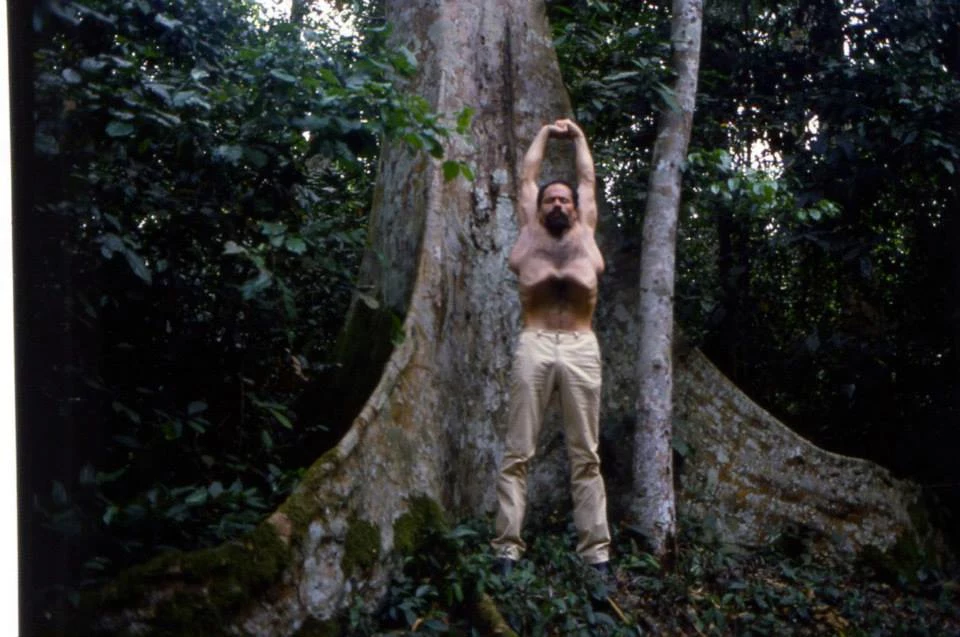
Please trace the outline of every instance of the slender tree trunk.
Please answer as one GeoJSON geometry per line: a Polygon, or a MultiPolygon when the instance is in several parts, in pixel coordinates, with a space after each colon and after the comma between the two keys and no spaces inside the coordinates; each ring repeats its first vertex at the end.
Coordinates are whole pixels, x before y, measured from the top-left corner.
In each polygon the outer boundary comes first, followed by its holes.
{"type": "Polygon", "coordinates": [[[681,172],[691,131],[697,86],[703,11],[702,0],[674,0],[672,25],[673,65],[677,75],[674,92],[679,108],[665,108],[661,115],[660,130],[654,147],[643,236],[641,263],[639,312],[641,328],[637,372],[638,377],[637,420],[634,450],[634,481],[636,526],[646,537],[654,554],[663,557],[671,548],[676,531],[676,518],[673,481],[672,434],[673,371],[672,367],[673,307],[677,218],[681,192],[681,172]]]}

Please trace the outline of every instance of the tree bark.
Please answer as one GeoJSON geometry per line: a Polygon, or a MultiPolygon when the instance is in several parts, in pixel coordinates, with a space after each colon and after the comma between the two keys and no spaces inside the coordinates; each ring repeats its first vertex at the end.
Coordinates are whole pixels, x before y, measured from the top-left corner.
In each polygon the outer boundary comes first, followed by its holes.
{"type": "Polygon", "coordinates": [[[673,92],[678,106],[665,108],[661,115],[660,130],[654,147],[644,227],[641,263],[639,316],[641,328],[637,366],[638,388],[634,463],[635,525],[646,538],[653,554],[663,558],[671,548],[676,532],[676,518],[673,477],[672,424],[673,385],[672,343],[673,339],[673,306],[677,221],[681,192],[681,173],[691,132],[698,76],[703,9],[701,0],[674,0],[672,26],[673,66],[677,76],[673,92]]]}
{"type": "MultiPolygon", "coordinates": [[[[354,368],[374,386],[345,437],[310,468],[291,497],[250,535],[211,550],[169,554],[127,573],[84,603],[92,618],[73,625],[76,633],[295,635],[317,634],[357,599],[371,606],[382,597],[404,554],[415,550],[422,531],[443,516],[490,515],[495,507],[494,475],[502,453],[511,352],[519,324],[519,305],[506,257],[517,233],[514,209],[520,157],[540,125],[571,113],[548,32],[543,3],[523,0],[466,0],[411,3],[395,0],[386,4],[396,46],[409,47],[420,66],[408,89],[424,96],[435,110],[452,114],[467,106],[477,109],[469,137],[446,140],[447,157],[468,162],[477,180],[444,182],[439,162],[392,145],[384,148],[371,218],[371,245],[363,266],[364,291],[377,301],[355,303],[342,352],[361,360],[371,339],[383,336],[371,326],[389,326],[394,316],[403,317],[401,333],[379,345],[380,352],[354,368]]],[[[794,517],[808,514],[807,494],[817,495],[805,524],[828,531],[849,531],[847,546],[888,548],[902,535],[914,532],[904,508],[916,501],[916,493],[870,464],[829,455],[803,442],[761,411],[693,351],[689,373],[680,367],[677,397],[687,453],[680,477],[681,498],[691,515],[715,519],[720,539],[756,544],[794,517]],[[834,517],[850,514],[870,522],[857,530],[831,524],[834,517]],[[826,487],[815,474],[827,458],[835,478],[826,487]],[[783,450],[798,450],[803,462],[783,462],[783,450]],[[865,503],[833,511],[833,501],[865,503]]],[[[629,441],[635,421],[638,288],[632,283],[638,266],[635,252],[620,248],[615,229],[599,236],[608,263],[596,323],[604,350],[603,451],[612,520],[622,519],[632,498],[629,441]]],[[[554,412],[545,427],[540,456],[530,474],[530,526],[550,512],[570,513],[564,448],[554,412]]],[[[573,177],[573,155],[548,158],[543,176],[573,177]]]]}

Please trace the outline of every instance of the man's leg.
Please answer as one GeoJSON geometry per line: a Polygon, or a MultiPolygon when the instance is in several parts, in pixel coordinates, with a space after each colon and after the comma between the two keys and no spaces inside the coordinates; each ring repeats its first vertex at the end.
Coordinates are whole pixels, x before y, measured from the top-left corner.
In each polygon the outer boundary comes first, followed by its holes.
{"type": "Polygon", "coordinates": [[[605,487],[600,470],[599,447],[599,410],[601,395],[601,365],[599,348],[593,332],[567,338],[561,350],[562,364],[559,381],[564,420],[564,427],[571,473],[571,484],[575,524],[578,531],[578,552],[587,564],[605,563],[609,560],[610,535],[607,518],[605,487]]]}
{"type": "Polygon", "coordinates": [[[546,341],[533,331],[523,331],[520,336],[514,358],[511,382],[508,424],[505,451],[497,481],[497,493],[499,508],[495,523],[496,537],[491,543],[499,557],[518,560],[527,546],[520,538],[526,505],[526,480],[528,463],[534,456],[543,418],[543,413],[554,383],[555,370],[546,341]]]}

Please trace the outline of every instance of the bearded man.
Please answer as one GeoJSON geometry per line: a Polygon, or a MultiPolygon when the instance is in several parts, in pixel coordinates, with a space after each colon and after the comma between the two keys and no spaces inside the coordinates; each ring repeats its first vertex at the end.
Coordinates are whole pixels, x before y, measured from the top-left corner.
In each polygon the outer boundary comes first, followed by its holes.
{"type": "Polygon", "coordinates": [[[594,163],[583,131],[573,122],[563,118],[541,128],[524,157],[518,204],[519,237],[509,256],[509,266],[517,274],[523,328],[517,344],[513,362],[506,447],[497,482],[498,511],[493,546],[497,556],[496,569],[502,574],[509,573],[527,547],[520,537],[527,501],[526,484],[528,465],[534,455],[546,407],[554,391],[559,397],[570,467],[574,522],[578,533],[577,552],[585,562],[605,575],[609,573],[610,536],[606,513],[606,497],[598,453],[601,382],[601,358],[592,322],[597,300],[598,278],[605,264],[594,237],[597,220],[594,163]],[[537,187],[547,140],[571,140],[575,145],[577,185],[558,180],[537,187]]]}

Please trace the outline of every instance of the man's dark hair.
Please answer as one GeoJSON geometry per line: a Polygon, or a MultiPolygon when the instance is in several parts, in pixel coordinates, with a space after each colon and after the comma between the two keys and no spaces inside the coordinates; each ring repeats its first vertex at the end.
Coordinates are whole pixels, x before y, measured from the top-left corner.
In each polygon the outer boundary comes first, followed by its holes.
{"type": "Polygon", "coordinates": [[[572,199],[575,209],[579,209],[579,202],[577,189],[568,181],[561,179],[555,179],[540,186],[536,203],[538,211],[543,199],[545,191],[550,185],[561,184],[567,187],[572,192],[572,199]]]}

